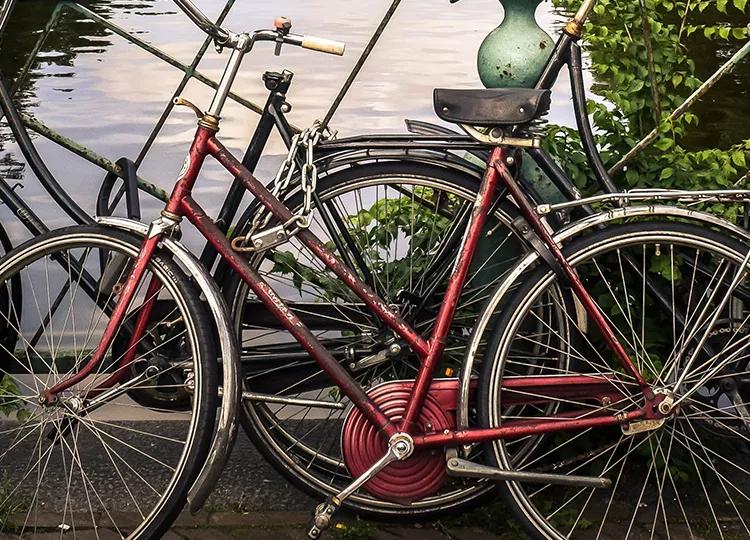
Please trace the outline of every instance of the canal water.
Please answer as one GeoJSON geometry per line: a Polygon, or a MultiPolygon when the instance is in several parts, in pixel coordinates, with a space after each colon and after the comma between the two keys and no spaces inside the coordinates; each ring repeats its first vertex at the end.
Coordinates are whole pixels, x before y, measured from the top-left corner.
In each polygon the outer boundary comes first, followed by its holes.
{"type": "MultiPolygon", "coordinates": [[[[135,157],[183,74],[67,7],[34,61],[17,97],[23,109],[54,129],[109,158],[135,157]]],[[[498,0],[466,0],[452,6],[447,0],[411,0],[403,3],[331,125],[343,135],[367,132],[402,132],[405,117],[437,122],[432,109],[433,87],[480,87],[475,62],[478,45],[502,18],[498,0]]],[[[275,57],[269,44],[260,44],[245,61],[234,91],[260,104],[267,95],[260,78],[265,70],[291,69],[296,76],[288,99],[294,107],[289,118],[302,127],[323,115],[391,0],[288,0],[260,1],[239,0],[225,23],[233,30],[249,30],[269,26],[277,14],[291,16],[295,32],[347,41],[347,53],[342,59],[287,46],[280,57],[275,57]]],[[[187,64],[191,61],[204,37],[169,0],[91,1],[85,6],[187,64]]],[[[729,144],[750,137],[750,108],[745,87],[750,79],[750,67],[746,64],[709,94],[698,110],[703,124],[693,136],[694,144],[729,144]]],[[[15,81],[56,5],[48,0],[20,0],[0,49],[0,62],[7,77],[15,81]]],[[[180,168],[194,130],[195,118],[186,108],[175,110],[140,169],[141,175],[168,190],[180,168]]],[[[103,172],[57,146],[37,136],[38,147],[60,181],[86,210],[91,211],[103,172]]],[[[4,125],[0,123],[0,174],[23,183],[21,193],[52,228],[69,223],[23,166],[23,159],[4,125]]],[[[231,101],[226,107],[220,137],[239,156],[250,138],[258,115],[231,101]]],[[[739,44],[717,48],[698,35],[689,44],[701,77],[708,76],[739,44]]],[[[197,198],[211,211],[217,210],[228,184],[226,174],[209,163],[198,185],[197,198]]],[[[550,121],[572,125],[567,79],[563,74],[555,90],[550,121]]],[[[273,139],[259,168],[259,177],[270,178],[282,157],[283,144],[273,139]]],[[[217,80],[227,56],[210,50],[198,69],[217,80]]],[[[554,36],[562,20],[545,1],[536,13],[541,25],[554,36]]],[[[212,94],[203,84],[193,81],[182,95],[205,108],[212,94]]],[[[28,235],[20,225],[0,206],[0,218],[17,242],[28,235]]],[[[223,6],[223,0],[199,0],[198,5],[214,19],[223,6]]],[[[159,208],[158,202],[144,195],[144,219],[150,219],[159,208]]]]}

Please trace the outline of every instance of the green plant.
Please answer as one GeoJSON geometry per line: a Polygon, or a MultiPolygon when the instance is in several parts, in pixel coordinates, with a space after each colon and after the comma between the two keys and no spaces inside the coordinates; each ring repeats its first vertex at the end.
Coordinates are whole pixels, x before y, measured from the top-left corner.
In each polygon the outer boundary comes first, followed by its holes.
{"type": "Polygon", "coordinates": [[[21,397],[21,393],[15,378],[8,374],[5,374],[0,381],[0,413],[8,415],[16,413],[18,420],[23,422],[30,417],[29,411],[25,408],[24,403],[21,397]]]}
{"type": "Polygon", "coordinates": [[[10,531],[14,530],[17,524],[13,522],[13,517],[26,511],[29,507],[30,501],[17,492],[17,483],[9,478],[4,474],[2,480],[0,480],[0,501],[4,501],[0,505],[0,527],[4,531],[10,531]]]}
{"type": "MultiPolygon", "coordinates": [[[[711,11],[743,13],[747,12],[747,0],[687,1],[648,0],[629,2],[618,0],[599,0],[586,27],[584,47],[590,59],[590,68],[595,80],[592,90],[604,101],[589,101],[588,107],[596,128],[598,145],[607,166],[612,166],[645,135],[658,125],[700,85],[690,51],[684,43],[686,37],[699,32],[708,40],[747,40],[747,29],[727,25],[704,25],[701,20],[711,11]]],[[[746,174],[750,141],[738,141],[729,148],[692,149],[683,144],[685,134],[698,126],[699,118],[689,111],[683,117],[660,128],[660,135],[656,142],[630,163],[626,170],[616,175],[615,182],[621,189],[644,188],[670,188],[691,189],[732,188],[743,182],[746,174]]],[[[580,188],[587,194],[596,190],[595,180],[586,162],[577,131],[561,126],[552,126],[545,144],[580,188]]],[[[706,208],[734,221],[738,218],[739,206],[714,205],[706,208]]],[[[567,12],[577,9],[580,0],[552,0],[555,6],[567,12]]]]}
{"type": "Polygon", "coordinates": [[[374,539],[378,529],[370,522],[357,518],[356,521],[344,523],[337,523],[332,529],[332,537],[341,540],[370,540],[374,539]]]}

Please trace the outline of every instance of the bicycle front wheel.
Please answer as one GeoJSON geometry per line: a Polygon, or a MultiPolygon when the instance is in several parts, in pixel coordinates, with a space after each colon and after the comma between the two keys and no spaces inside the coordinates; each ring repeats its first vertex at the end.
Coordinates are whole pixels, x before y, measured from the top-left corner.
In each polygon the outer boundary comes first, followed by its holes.
{"type": "MultiPolygon", "coordinates": [[[[750,356],[750,284],[748,280],[748,246],[716,232],[680,222],[648,222],[610,227],[574,242],[564,252],[638,369],[657,391],[672,395],[677,405],[662,425],[633,424],[495,441],[487,445],[489,457],[500,467],[531,472],[608,477],[613,481],[610,490],[510,482],[503,486],[509,502],[534,538],[719,538],[750,535],[748,512],[750,497],[750,374],[748,363],[750,356]]],[[[512,423],[626,413],[643,406],[644,400],[634,380],[621,369],[596,327],[581,309],[568,309],[559,301],[564,285],[548,267],[531,274],[500,317],[484,363],[479,396],[483,426],[493,427],[512,423]],[[540,376],[569,376],[582,374],[608,378],[609,385],[590,396],[538,391],[527,396],[518,378],[540,376]],[[567,322],[570,331],[562,333],[541,315],[552,311],[567,322]]]]}
{"type": "Polygon", "coordinates": [[[20,282],[26,299],[23,316],[12,307],[2,322],[14,335],[15,346],[3,348],[5,358],[0,385],[0,529],[5,537],[31,538],[64,533],[76,536],[111,534],[129,538],[159,538],[184,506],[186,494],[206,457],[211,438],[217,403],[216,356],[212,348],[212,326],[199,299],[201,294],[176,264],[163,254],[153,257],[112,347],[101,363],[80,382],[58,394],[53,404],[40,405],[40,393],[83,369],[97,346],[141,242],[127,233],[96,226],[79,226],[46,233],[17,248],[0,261],[0,284],[20,282]],[[176,406],[146,409],[128,396],[154,393],[186,396],[176,406]],[[134,320],[144,305],[153,305],[152,319],[139,340],[130,340],[134,320]]]}

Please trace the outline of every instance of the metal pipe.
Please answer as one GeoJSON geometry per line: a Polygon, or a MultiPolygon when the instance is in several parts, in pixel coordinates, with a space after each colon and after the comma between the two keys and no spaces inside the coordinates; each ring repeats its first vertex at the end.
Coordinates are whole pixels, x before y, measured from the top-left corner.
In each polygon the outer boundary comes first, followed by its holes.
{"type": "Polygon", "coordinates": [[[574,21],[581,25],[583,25],[593,9],[596,4],[597,0],[584,0],[584,1],[579,8],[574,17],[574,21]]]}
{"type": "Polygon", "coordinates": [[[588,115],[586,101],[581,49],[577,43],[572,43],[570,47],[569,69],[573,99],[574,111],[582,146],[597,180],[604,191],[611,192],[618,191],[607,171],[597,147],[592,127],[588,115]]]}
{"type": "MultiPolygon", "coordinates": [[[[184,72],[189,74],[199,81],[214,89],[218,89],[218,83],[210,79],[198,71],[193,70],[188,66],[146,42],[130,34],[87,8],[76,3],[70,2],[67,5],[109,29],[113,32],[146,51],[152,54],[161,60],[184,72]]],[[[230,91],[228,97],[233,100],[251,110],[259,114],[263,112],[260,106],[230,91]]]]}
{"type": "Polygon", "coordinates": [[[243,391],[241,395],[243,400],[259,402],[281,404],[305,407],[322,408],[337,410],[344,410],[347,406],[342,402],[338,402],[306,399],[292,398],[276,395],[259,393],[247,391],[243,391]]]}
{"type": "Polygon", "coordinates": [[[250,42],[250,37],[243,33],[239,38],[237,49],[233,49],[222,76],[211,104],[207,112],[207,114],[216,118],[220,118],[220,114],[240,67],[245,54],[245,48],[250,42]]]}
{"type": "Polygon", "coordinates": [[[608,173],[611,176],[619,172],[658,137],[659,132],[662,127],[669,124],[680,117],[697,101],[702,97],[725,75],[731,72],[742,59],[750,53],[750,42],[748,42],[738,51],[695,91],[677,108],[655,128],[640,141],[622,158],[615,165],[609,169],[608,173]]]}
{"type": "Polygon", "coordinates": [[[230,40],[231,34],[226,30],[215,24],[189,0],[173,0],[176,5],[202,30],[207,34],[218,41],[222,44],[230,40]]]}
{"type": "MultiPolygon", "coordinates": [[[[82,158],[99,167],[120,177],[123,177],[123,172],[121,168],[113,162],[88,148],[56,132],[37,119],[24,113],[20,113],[20,118],[24,126],[52,141],[82,158]]],[[[139,176],[137,177],[139,189],[163,201],[169,200],[167,192],[139,176]]]]}
{"type": "Polygon", "coordinates": [[[4,29],[8,21],[13,8],[17,0],[3,0],[3,2],[0,6],[0,40],[1,40],[4,29]]]}
{"type": "Polygon", "coordinates": [[[536,211],[541,215],[569,208],[596,203],[615,202],[620,206],[636,201],[651,201],[674,200],[684,203],[693,202],[750,202],[750,190],[701,190],[697,191],[685,190],[651,189],[637,189],[630,191],[602,194],[581,199],[554,204],[544,204],[537,206],[536,211]]]}

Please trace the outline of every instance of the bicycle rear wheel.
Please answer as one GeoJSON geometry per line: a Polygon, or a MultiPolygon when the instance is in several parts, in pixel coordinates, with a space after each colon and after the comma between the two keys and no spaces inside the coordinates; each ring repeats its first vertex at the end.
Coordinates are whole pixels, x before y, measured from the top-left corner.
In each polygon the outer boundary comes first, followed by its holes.
{"type": "MultiPolygon", "coordinates": [[[[429,335],[476,196],[477,180],[442,167],[400,162],[384,162],[351,168],[319,179],[312,230],[424,336],[429,335]]],[[[245,401],[241,420],[246,432],[269,460],[295,484],[320,499],[335,493],[352,481],[341,452],[342,426],[352,405],[324,375],[308,354],[270,319],[242,283],[232,293],[233,312],[242,341],[244,380],[248,390],[314,401],[314,405],[276,404],[245,401]]],[[[295,239],[252,261],[326,346],[366,389],[394,380],[413,379],[419,363],[407,346],[382,324],[357,297],[295,239]]],[[[507,202],[498,199],[477,253],[449,338],[440,376],[457,376],[468,336],[484,301],[521,252],[523,243],[508,227],[517,214],[507,202]]],[[[492,489],[492,484],[481,480],[452,480],[431,496],[407,503],[390,502],[361,491],[346,502],[351,509],[376,517],[426,518],[479,501],[492,489]]],[[[302,202],[298,194],[286,200],[292,209],[302,202]]]]}
{"type": "MultiPolygon", "coordinates": [[[[9,318],[12,312],[22,313],[22,297],[20,284],[18,279],[13,279],[0,285],[0,367],[6,364],[9,360],[4,353],[4,349],[11,349],[15,346],[16,334],[10,330],[4,320],[9,318]]],[[[0,258],[13,249],[11,242],[4,227],[0,223],[0,258]]]]}
{"type": "Polygon", "coordinates": [[[0,285],[18,278],[27,300],[22,317],[13,308],[3,322],[16,334],[15,347],[3,350],[13,361],[4,367],[0,388],[0,531],[6,535],[25,538],[67,533],[77,536],[111,534],[129,538],[159,538],[184,506],[186,494],[206,457],[211,438],[217,403],[216,356],[213,350],[212,326],[199,299],[201,294],[180,269],[163,253],[150,260],[146,276],[118,332],[117,341],[130,342],[130,331],[136,315],[147,301],[155,299],[158,317],[139,340],[117,353],[113,347],[98,367],[82,381],[60,393],[52,405],[40,405],[40,393],[82,369],[96,347],[141,241],[126,233],[94,225],[67,228],[42,235],[17,248],[0,261],[0,285]],[[183,409],[146,409],[131,400],[126,394],[161,389],[166,385],[189,392],[190,404],[183,409]],[[95,389],[115,374],[123,377],[103,391],[95,389]],[[147,299],[147,284],[158,284],[147,299]],[[128,350],[135,353],[131,361],[123,362],[128,350]]]}
{"type": "MultiPolygon", "coordinates": [[[[497,441],[487,445],[488,456],[498,467],[555,474],[610,477],[613,484],[611,490],[508,482],[503,489],[524,526],[536,538],[723,538],[727,535],[750,536],[748,513],[750,497],[750,404],[749,350],[750,295],[747,246],[712,230],[675,222],[650,222],[610,227],[575,241],[564,252],[637,367],[655,389],[673,394],[678,406],[662,425],[631,424],[629,430],[616,426],[497,441]],[[671,301],[669,310],[654,295],[658,292],[671,301]]],[[[624,413],[643,406],[643,398],[631,377],[624,373],[591,320],[580,309],[569,310],[558,300],[565,285],[546,267],[530,274],[498,320],[480,376],[481,426],[491,427],[541,419],[550,420],[559,415],[578,418],[624,413]],[[590,397],[569,397],[538,391],[529,396],[509,383],[522,377],[583,375],[609,378],[608,388],[590,397]],[[539,315],[553,310],[566,321],[570,331],[562,334],[539,315]]]]}

